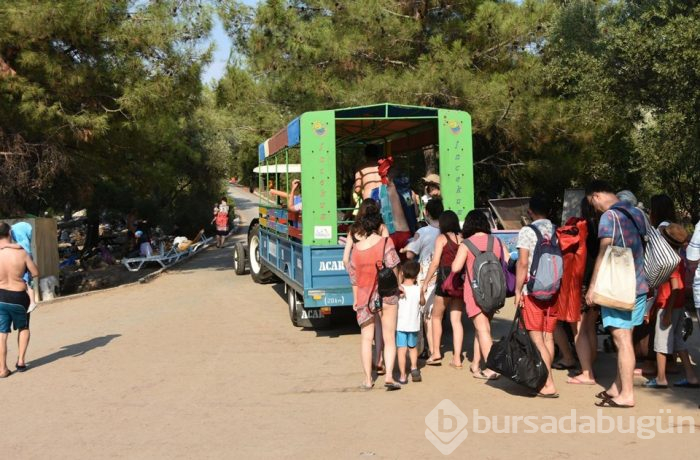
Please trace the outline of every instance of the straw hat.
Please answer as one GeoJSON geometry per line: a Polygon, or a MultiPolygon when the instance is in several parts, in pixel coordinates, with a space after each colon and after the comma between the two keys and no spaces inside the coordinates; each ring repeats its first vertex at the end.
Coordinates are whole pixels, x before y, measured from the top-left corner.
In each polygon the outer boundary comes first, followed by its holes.
{"type": "Polygon", "coordinates": [[[661,231],[662,234],[672,247],[679,248],[684,246],[688,239],[688,233],[683,226],[673,223],[669,225],[662,228],[661,231]]]}
{"type": "Polygon", "coordinates": [[[430,174],[423,178],[423,180],[426,184],[429,183],[440,185],[440,179],[439,175],[435,174],[430,174]]]}

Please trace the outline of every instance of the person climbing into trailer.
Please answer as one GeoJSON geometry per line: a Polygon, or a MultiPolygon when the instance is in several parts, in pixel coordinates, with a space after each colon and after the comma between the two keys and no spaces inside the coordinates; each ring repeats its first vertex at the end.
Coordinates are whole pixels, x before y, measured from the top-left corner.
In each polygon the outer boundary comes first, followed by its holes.
{"type": "Polygon", "coordinates": [[[406,246],[416,229],[417,219],[413,209],[409,181],[395,169],[392,168],[394,160],[391,156],[381,158],[381,146],[370,144],[365,147],[366,163],[356,172],[353,192],[361,195],[363,199],[372,198],[380,204],[381,213],[395,247],[399,251],[406,246]]]}

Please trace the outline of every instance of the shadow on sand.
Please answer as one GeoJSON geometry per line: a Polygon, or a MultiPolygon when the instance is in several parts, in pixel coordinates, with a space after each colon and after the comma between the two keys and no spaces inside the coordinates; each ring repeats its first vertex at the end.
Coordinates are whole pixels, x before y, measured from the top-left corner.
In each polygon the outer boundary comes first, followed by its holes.
{"type": "Polygon", "coordinates": [[[90,351],[107,345],[113,340],[121,336],[121,334],[110,334],[100,337],[96,337],[83,342],[73,344],[62,347],[59,351],[53,353],[37,359],[30,362],[31,369],[55,362],[60,359],[68,357],[79,357],[90,351]]]}

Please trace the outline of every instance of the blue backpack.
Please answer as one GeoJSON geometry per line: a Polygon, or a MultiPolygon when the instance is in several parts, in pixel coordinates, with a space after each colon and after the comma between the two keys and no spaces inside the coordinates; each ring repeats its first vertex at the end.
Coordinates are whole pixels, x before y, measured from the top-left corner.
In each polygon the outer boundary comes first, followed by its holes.
{"type": "Polygon", "coordinates": [[[556,228],[553,226],[551,238],[544,238],[538,228],[533,225],[528,225],[534,231],[537,238],[537,242],[534,249],[533,259],[527,283],[528,294],[536,299],[546,301],[551,300],[559,291],[563,274],[563,262],[561,250],[559,246],[556,234],[556,228]]]}

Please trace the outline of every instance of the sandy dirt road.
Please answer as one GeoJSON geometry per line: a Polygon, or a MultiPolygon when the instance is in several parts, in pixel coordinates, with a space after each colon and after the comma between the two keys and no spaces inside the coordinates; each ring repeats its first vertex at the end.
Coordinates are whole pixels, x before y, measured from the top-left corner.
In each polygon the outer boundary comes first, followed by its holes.
{"type": "MultiPolygon", "coordinates": [[[[281,286],[255,285],[249,276],[236,277],[231,267],[231,248],[209,250],[150,283],[126,287],[41,307],[32,319],[31,370],[0,382],[1,411],[0,442],[6,458],[431,458],[444,457],[426,438],[426,416],[442,399],[449,399],[468,416],[467,437],[451,456],[479,458],[593,458],[602,454],[619,458],[647,458],[653,453],[680,458],[696,455],[700,440],[700,390],[637,390],[637,407],[629,410],[604,410],[606,416],[659,416],[661,410],[693,417],[698,434],[659,434],[647,441],[634,434],[523,433],[522,421],[517,434],[476,433],[472,410],[478,410],[480,416],[497,417],[500,430],[505,426],[504,416],[567,416],[573,408],[580,415],[596,416],[593,396],[601,387],[566,386],[563,370],[555,376],[562,397],[556,401],[530,397],[504,379],[490,386],[472,378],[467,370],[457,371],[447,366],[424,369],[424,382],[406,385],[400,392],[387,393],[378,387],[368,392],[360,392],[359,333],[351,317],[322,332],[291,327],[281,286]]],[[[613,372],[614,356],[600,353],[600,382],[609,383],[613,372]]],[[[250,217],[253,197],[238,189],[234,190],[243,219],[250,217]]],[[[510,325],[511,308],[497,316],[494,335],[499,338],[510,325]]],[[[697,333],[693,338],[693,354],[699,359],[697,333]]],[[[470,350],[473,331],[469,325],[466,349],[470,350]]],[[[8,359],[13,364],[17,354],[13,344],[8,359]]],[[[449,431],[449,418],[442,417],[444,431],[449,431]]],[[[668,413],[658,425],[666,430],[668,413]]]]}

